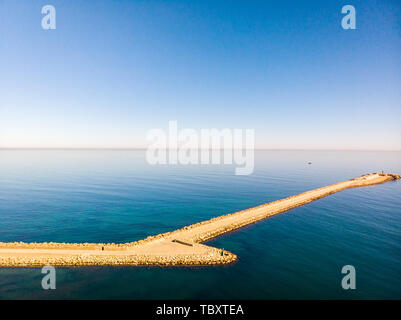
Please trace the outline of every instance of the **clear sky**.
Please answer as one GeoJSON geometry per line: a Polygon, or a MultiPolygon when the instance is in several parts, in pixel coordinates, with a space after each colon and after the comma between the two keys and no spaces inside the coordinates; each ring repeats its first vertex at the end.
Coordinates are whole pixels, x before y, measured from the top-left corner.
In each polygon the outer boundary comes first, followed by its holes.
{"type": "Polygon", "coordinates": [[[280,149],[370,149],[401,150],[401,0],[256,1],[116,1],[0,0],[0,147],[111,147],[115,148],[146,147],[146,132],[153,128],[167,128],[168,120],[177,120],[180,128],[255,128],[256,147],[280,149]],[[356,8],[356,30],[344,30],[341,26],[341,7],[348,3],[356,8]],[[42,6],[48,4],[56,7],[56,30],[42,30],[42,6]]]}

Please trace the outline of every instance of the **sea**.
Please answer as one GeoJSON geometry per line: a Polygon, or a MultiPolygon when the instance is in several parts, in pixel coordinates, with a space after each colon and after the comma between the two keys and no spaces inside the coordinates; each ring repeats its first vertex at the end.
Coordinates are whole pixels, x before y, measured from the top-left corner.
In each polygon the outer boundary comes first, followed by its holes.
{"type": "MultiPolygon", "coordinates": [[[[102,242],[123,243],[142,239],[148,236],[174,230],[190,224],[272,201],[369,173],[382,171],[401,174],[401,152],[339,151],[255,151],[254,173],[247,175],[235,175],[236,165],[152,165],[146,162],[145,150],[4,150],[0,151],[0,242],[102,242]]],[[[142,267],[120,266],[56,267],[56,290],[44,290],[41,285],[43,275],[40,268],[0,268],[0,299],[401,299],[401,181],[391,181],[380,185],[345,190],[211,240],[205,244],[231,251],[238,256],[238,262],[223,266],[181,267],[142,267]],[[349,265],[355,267],[355,289],[344,289],[342,268],[349,265]]]]}

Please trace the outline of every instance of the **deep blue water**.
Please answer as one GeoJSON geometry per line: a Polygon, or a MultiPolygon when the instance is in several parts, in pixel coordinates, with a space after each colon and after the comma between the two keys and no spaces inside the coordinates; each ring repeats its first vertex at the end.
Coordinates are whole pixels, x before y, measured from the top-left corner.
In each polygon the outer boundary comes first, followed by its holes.
{"type": "MultiPolygon", "coordinates": [[[[401,152],[342,152],[260,151],[256,153],[255,172],[248,176],[234,176],[234,167],[213,165],[195,166],[149,166],[145,160],[144,151],[93,151],[0,150],[0,241],[117,242],[134,241],[150,235],[173,230],[189,224],[372,172],[384,171],[401,173],[401,152]]],[[[39,268],[0,268],[0,299],[36,298],[101,299],[301,299],[317,298],[326,299],[401,299],[401,181],[370,187],[346,190],[210,241],[211,245],[224,248],[238,254],[239,262],[228,266],[181,268],[105,267],[57,268],[57,290],[41,290],[42,275],[39,268]],[[341,267],[350,264],[356,268],[356,290],[342,290],[341,285],[341,267]]]]}

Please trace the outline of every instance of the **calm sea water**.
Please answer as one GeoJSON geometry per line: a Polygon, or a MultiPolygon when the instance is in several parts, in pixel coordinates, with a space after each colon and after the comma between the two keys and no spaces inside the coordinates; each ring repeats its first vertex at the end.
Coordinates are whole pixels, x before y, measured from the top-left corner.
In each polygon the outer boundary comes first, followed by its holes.
{"type": "MultiPolygon", "coordinates": [[[[385,171],[401,173],[401,152],[335,152],[257,151],[254,174],[247,176],[234,176],[234,166],[149,166],[145,160],[144,151],[92,151],[0,150],[0,241],[125,242],[137,240],[147,236],[176,229],[186,225],[274,200],[371,172],[385,171]]],[[[41,290],[42,275],[39,268],[0,268],[0,299],[7,299],[203,299],[307,299],[311,298],[334,299],[401,299],[401,181],[365,188],[346,190],[210,241],[209,244],[232,251],[240,257],[237,263],[227,266],[182,268],[106,267],[57,268],[57,290],[41,290]],[[350,264],[356,268],[356,290],[342,290],[341,285],[341,267],[350,264]]]]}

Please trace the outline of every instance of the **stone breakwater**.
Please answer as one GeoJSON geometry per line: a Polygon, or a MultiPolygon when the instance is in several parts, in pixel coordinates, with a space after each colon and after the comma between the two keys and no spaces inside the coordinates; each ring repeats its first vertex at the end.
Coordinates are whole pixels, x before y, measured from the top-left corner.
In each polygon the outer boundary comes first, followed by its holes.
{"type": "Polygon", "coordinates": [[[16,242],[8,243],[0,242],[0,267],[27,267],[48,265],[59,266],[117,265],[148,266],[186,266],[228,264],[237,260],[237,256],[233,253],[201,244],[203,242],[253,223],[340,191],[346,189],[373,185],[400,179],[400,175],[385,173],[373,173],[324,187],[316,189],[241,211],[224,215],[204,221],[173,231],[153,236],[137,241],[123,244],[105,243],[30,243],[16,242]]]}
{"type": "Polygon", "coordinates": [[[237,259],[236,255],[226,252],[223,257],[215,255],[211,256],[197,255],[158,256],[146,255],[126,255],[122,256],[104,255],[96,255],[94,254],[85,256],[75,255],[54,256],[54,255],[32,257],[28,256],[0,256],[0,266],[15,267],[42,267],[46,265],[57,266],[98,266],[102,265],[113,266],[191,266],[214,265],[218,265],[229,264],[233,262],[237,259]]]}

